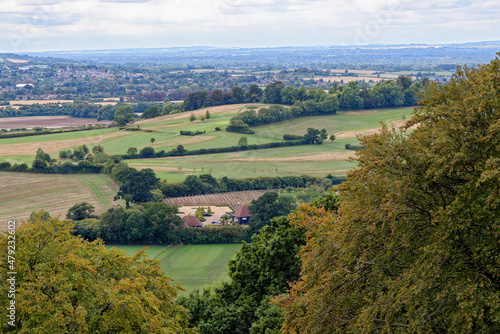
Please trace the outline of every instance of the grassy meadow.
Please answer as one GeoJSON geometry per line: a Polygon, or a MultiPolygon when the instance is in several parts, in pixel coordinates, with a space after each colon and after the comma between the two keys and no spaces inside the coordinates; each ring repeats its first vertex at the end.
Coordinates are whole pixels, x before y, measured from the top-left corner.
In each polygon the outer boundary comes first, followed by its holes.
{"type": "MultiPolygon", "coordinates": [[[[147,246],[146,255],[149,257],[160,261],[162,270],[170,277],[174,279],[173,284],[180,284],[186,291],[180,292],[181,295],[186,295],[194,289],[199,289],[214,283],[222,282],[228,279],[228,261],[234,257],[236,253],[240,248],[242,244],[214,244],[208,245],[164,246],[147,246]]],[[[106,245],[107,248],[117,248],[132,256],[145,247],[145,245],[106,245]]]]}
{"type": "Polygon", "coordinates": [[[355,163],[346,160],[355,154],[345,149],[345,143],[357,144],[356,134],[371,134],[381,127],[380,122],[395,126],[401,125],[404,118],[410,117],[413,108],[380,109],[342,112],[332,115],[302,117],[262,126],[254,127],[255,135],[245,135],[223,131],[215,131],[216,127],[225,128],[233,115],[249,108],[264,107],[264,104],[240,104],[205,108],[191,112],[169,115],[157,118],[138,121],[129,126],[151,131],[126,131],[115,128],[16,138],[0,139],[0,161],[31,164],[39,147],[56,159],[60,150],[76,148],[84,144],[91,147],[100,143],[108,154],[124,154],[131,147],[135,147],[139,150],[147,146],[153,146],[157,151],[164,150],[169,151],[181,144],[188,150],[206,148],[236,146],[242,136],[247,137],[249,144],[259,144],[281,140],[285,133],[301,135],[309,128],[326,129],[329,135],[334,133],[337,139],[333,142],[327,139],[322,145],[315,145],[279,148],[218,154],[150,159],[127,160],[130,166],[140,169],[152,168],[160,178],[173,182],[181,182],[187,175],[210,173],[216,178],[226,176],[237,178],[245,177],[299,175],[305,174],[316,175],[345,175],[347,171],[355,167],[355,163]],[[189,131],[206,131],[198,136],[182,136],[178,133],[182,130],[189,131]],[[199,120],[208,110],[212,117],[204,121],[199,120]],[[192,113],[198,118],[194,121],[188,120],[192,113]]]}

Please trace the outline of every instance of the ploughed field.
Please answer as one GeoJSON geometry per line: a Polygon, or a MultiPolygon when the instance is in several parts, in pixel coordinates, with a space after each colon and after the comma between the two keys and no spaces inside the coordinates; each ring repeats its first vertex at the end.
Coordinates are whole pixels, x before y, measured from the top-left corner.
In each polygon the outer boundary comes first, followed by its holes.
{"type": "Polygon", "coordinates": [[[14,220],[18,221],[27,220],[33,211],[46,210],[53,217],[60,215],[60,219],[64,219],[69,208],[77,203],[87,202],[95,206],[97,213],[102,213],[112,206],[122,202],[114,202],[113,199],[118,190],[118,185],[111,179],[105,175],[95,174],[53,175],[6,172],[0,172],[0,200],[2,204],[0,208],[0,230],[5,230],[8,220],[14,220]]]}
{"type": "Polygon", "coordinates": [[[30,116],[28,117],[14,117],[0,118],[0,129],[31,128],[38,127],[55,128],[70,127],[83,126],[91,124],[108,124],[112,121],[98,121],[94,118],[77,118],[69,116],[30,116]]]}
{"type": "Polygon", "coordinates": [[[208,206],[212,205],[219,206],[228,206],[235,211],[242,205],[248,204],[257,199],[269,190],[253,190],[251,191],[242,191],[213,194],[190,196],[170,198],[164,199],[164,202],[169,205],[176,206],[208,206]]]}

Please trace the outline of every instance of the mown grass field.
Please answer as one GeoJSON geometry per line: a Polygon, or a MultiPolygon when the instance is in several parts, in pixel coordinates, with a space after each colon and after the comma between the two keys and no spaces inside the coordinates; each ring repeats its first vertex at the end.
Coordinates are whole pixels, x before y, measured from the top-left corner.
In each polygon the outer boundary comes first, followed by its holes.
{"type": "MultiPolygon", "coordinates": [[[[284,133],[303,135],[309,127],[321,129],[325,128],[329,134],[335,134],[337,138],[334,142],[327,140],[321,145],[313,145],[215,154],[169,158],[128,160],[129,165],[138,168],[152,168],[160,178],[173,182],[181,182],[187,175],[211,172],[214,177],[219,178],[225,176],[236,178],[266,176],[307,175],[345,175],[348,170],[355,168],[356,164],[346,160],[350,157],[354,157],[354,152],[345,149],[345,143],[357,144],[356,134],[370,134],[381,128],[381,121],[390,126],[400,126],[403,122],[403,116],[408,119],[413,108],[388,109],[342,112],[334,115],[303,117],[253,128],[256,134],[246,136],[250,144],[261,142],[282,140],[284,133]]],[[[217,142],[207,141],[184,146],[189,149],[211,147],[207,144],[217,142]]],[[[228,138],[223,146],[235,145],[236,139],[231,143],[228,138]]],[[[239,138],[243,135],[224,132],[221,135],[235,135],[239,138]]]]}
{"type": "Polygon", "coordinates": [[[124,154],[131,146],[139,150],[150,145],[157,150],[170,150],[181,144],[188,150],[193,149],[236,146],[242,136],[247,137],[249,144],[259,144],[281,140],[285,133],[303,135],[309,127],[320,129],[325,128],[329,134],[335,134],[337,138],[334,142],[327,140],[321,145],[313,145],[205,155],[170,158],[126,160],[131,166],[138,168],[152,168],[160,178],[173,182],[182,182],[187,175],[211,173],[216,178],[226,176],[235,178],[265,176],[278,176],[307,174],[320,176],[330,174],[345,175],[347,171],[355,167],[355,163],[346,160],[355,153],[345,149],[345,143],[357,144],[356,134],[371,134],[381,127],[380,122],[384,122],[390,126],[400,126],[403,122],[403,118],[410,118],[412,108],[402,108],[340,112],[334,115],[303,117],[253,128],[256,134],[245,135],[223,131],[214,131],[216,127],[224,128],[235,114],[252,107],[263,107],[263,104],[241,104],[205,108],[194,111],[138,121],[133,125],[153,132],[117,130],[117,128],[6,139],[0,139],[0,161],[31,164],[36,151],[39,147],[56,158],[62,149],[70,149],[85,144],[91,147],[98,144],[102,145],[108,154],[124,154]],[[203,135],[191,136],[182,136],[178,133],[182,130],[191,131],[205,131],[203,135]],[[202,122],[199,117],[210,111],[211,118],[202,122]],[[193,113],[198,119],[192,122],[188,119],[193,113]],[[156,140],[151,144],[151,137],[156,140]]]}
{"type": "Polygon", "coordinates": [[[94,174],[60,175],[50,175],[23,173],[0,172],[0,201],[2,205],[0,209],[0,230],[4,229],[7,225],[8,220],[16,219],[17,221],[26,220],[33,211],[46,210],[53,217],[60,215],[64,219],[68,209],[76,203],[87,202],[95,206],[97,213],[102,213],[113,205],[123,202],[114,202],[113,199],[117,192],[118,188],[117,184],[105,175],[94,174]]]}
{"type": "MultiPolygon", "coordinates": [[[[214,244],[212,245],[191,245],[177,246],[166,248],[166,246],[149,246],[146,255],[159,261],[166,275],[174,279],[173,285],[180,283],[185,290],[179,294],[186,295],[194,289],[200,289],[215,283],[219,283],[228,280],[228,261],[234,257],[236,253],[240,248],[242,244],[214,244]]],[[[142,245],[137,246],[123,245],[106,245],[107,249],[113,247],[124,251],[131,256],[145,247],[142,245]]]]}

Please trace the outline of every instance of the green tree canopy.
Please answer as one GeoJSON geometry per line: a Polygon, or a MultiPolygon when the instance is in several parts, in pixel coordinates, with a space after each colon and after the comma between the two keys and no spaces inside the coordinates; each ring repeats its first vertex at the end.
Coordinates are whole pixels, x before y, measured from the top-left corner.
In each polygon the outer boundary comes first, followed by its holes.
{"type": "Polygon", "coordinates": [[[95,210],[95,208],[93,205],[86,202],[84,202],[76,204],[69,209],[67,213],[66,218],[72,220],[76,220],[76,221],[85,219],[92,218],[95,210]]]}
{"type": "Polygon", "coordinates": [[[115,112],[114,115],[114,119],[117,124],[121,126],[123,126],[130,122],[134,119],[134,111],[132,106],[128,105],[122,105],[124,106],[120,106],[115,112]]]}
{"type": "Polygon", "coordinates": [[[447,86],[430,85],[423,98],[423,106],[418,108],[406,127],[416,126],[414,130],[402,134],[384,127],[378,134],[361,137],[360,142],[366,149],[357,151],[358,168],[348,174],[348,180],[340,186],[341,202],[337,217],[319,209],[304,209],[292,221],[307,229],[308,241],[301,253],[303,267],[300,281],[294,284],[289,295],[279,300],[285,315],[284,331],[295,333],[400,333],[495,333],[500,331],[500,166],[500,59],[475,69],[460,68],[447,86]]]}
{"type": "MultiPolygon", "coordinates": [[[[19,225],[16,232],[16,315],[15,330],[2,320],[2,332],[31,333],[164,333],[192,333],[187,327],[188,323],[187,310],[173,302],[177,294],[177,288],[169,284],[170,278],[164,276],[158,261],[146,259],[143,251],[132,257],[115,249],[107,250],[101,242],[89,242],[71,235],[73,225],[39,215],[34,220],[19,225]]],[[[0,263],[0,305],[9,305],[8,295],[9,283],[6,278],[11,276],[5,256],[0,263]]],[[[7,250],[8,235],[2,234],[0,238],[0,249],[7,250]]]]}

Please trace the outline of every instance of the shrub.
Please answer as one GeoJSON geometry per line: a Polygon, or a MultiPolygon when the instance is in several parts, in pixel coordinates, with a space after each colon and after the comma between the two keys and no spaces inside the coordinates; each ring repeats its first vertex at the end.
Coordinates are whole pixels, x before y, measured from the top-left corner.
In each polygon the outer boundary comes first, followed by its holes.
{"type": "Polygon", "coordinates": [[[286,141],[295,140],[299,140],[304,139],[304,136],[288,134],[284,134],[283,137],[284,140],[286,141]]]}
{"type": "Polygon", "coordinates": [[[140,154],[143,157],[151,157],[155,155],[155,151],[154,148],[150,147],[143,147],[145,148],[141,149],[140,154]]]}

